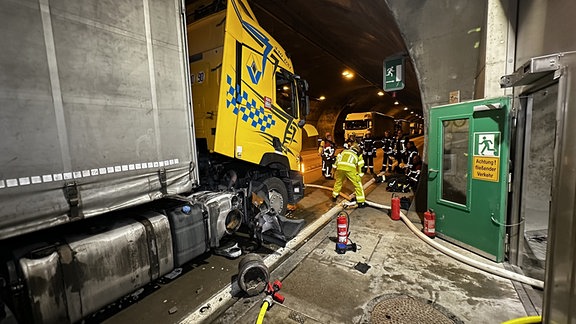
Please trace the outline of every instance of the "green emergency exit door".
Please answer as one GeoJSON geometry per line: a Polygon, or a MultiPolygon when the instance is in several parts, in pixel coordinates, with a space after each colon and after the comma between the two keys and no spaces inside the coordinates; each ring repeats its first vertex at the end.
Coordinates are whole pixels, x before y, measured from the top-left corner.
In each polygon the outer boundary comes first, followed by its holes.
{"type": "Polygon", "coordinates": [[[500,98],[474,101],[435,107],[430,110],[430,118],[428,154],[429,173],[428,184],[428,207],[436,212],[436,231],[438,236],[500,263],[504,259],[505,227],[507,210],[509,143],[509,116],[510,98],[500,98]]]}

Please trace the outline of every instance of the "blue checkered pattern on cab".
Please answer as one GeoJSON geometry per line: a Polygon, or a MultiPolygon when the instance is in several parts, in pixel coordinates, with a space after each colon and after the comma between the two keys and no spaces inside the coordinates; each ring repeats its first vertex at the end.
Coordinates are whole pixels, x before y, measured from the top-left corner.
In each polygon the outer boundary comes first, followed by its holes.
{"type": "Polygon", "coordinates": [[[227,108],[233,107],[233,113],[240,116],[243,121],[250,124],[251,126],[264,132],[276,123],[272,114],[267,113],[262,106],[258,107],[256,101],[253,99],[249,100],[247,91],[242,91],[241,96],[239,93],[239,86],[237,90],[232,83],[232,78],[227,75],[227,83],[229,87],[226,100],[227,108]]]}

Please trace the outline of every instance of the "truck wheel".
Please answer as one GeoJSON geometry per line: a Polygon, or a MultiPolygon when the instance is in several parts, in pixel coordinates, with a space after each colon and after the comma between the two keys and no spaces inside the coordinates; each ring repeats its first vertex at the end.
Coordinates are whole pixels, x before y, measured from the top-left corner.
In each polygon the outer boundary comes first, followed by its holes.
{"type": "Polygon", "coordinates": [[[287,211],[288,195],[286,187],[284,183],[279,179],[275,177],[264,179],[263,183],[267,186],[269,194],[270,206],[281,215],[284,216],[287,211]]]}

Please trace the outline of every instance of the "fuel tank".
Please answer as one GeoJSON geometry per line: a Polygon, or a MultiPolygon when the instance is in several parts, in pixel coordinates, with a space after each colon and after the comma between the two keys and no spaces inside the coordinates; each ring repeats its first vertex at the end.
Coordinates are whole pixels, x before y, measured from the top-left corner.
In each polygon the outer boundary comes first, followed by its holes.
{"type": "Polygon", "coordinates": [[[31,320],[36,323],[63,323],[76,322],[106,305],[160,277],[172,270],[173,266],[172,240],[168,218],[160,213],[147,212],[137,217],[120,220],[96,233],[83,233],[66,237],[63,244],[59,245],[50,253],[44,256],[24,257],[19,261],[31,303],[31,320]]]}

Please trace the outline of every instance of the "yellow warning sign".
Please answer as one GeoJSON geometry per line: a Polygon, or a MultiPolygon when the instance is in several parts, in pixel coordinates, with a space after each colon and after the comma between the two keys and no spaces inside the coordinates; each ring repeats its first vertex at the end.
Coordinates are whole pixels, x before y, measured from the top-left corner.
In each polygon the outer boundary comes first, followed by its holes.
{"type": "Polygon", "coordinates": [[[473,172],[472,178],[480,180],[490,181],[495,182],[499,182],[499,157],[474,156],[473,163],[472,174],[473,172]]]}

